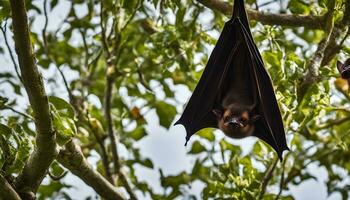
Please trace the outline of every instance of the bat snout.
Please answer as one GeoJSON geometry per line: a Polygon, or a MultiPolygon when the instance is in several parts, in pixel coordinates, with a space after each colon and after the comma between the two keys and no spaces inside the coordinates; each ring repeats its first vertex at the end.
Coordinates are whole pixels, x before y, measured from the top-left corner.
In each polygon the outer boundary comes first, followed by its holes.
{"type": "Polygon", "coordinates": [[[244,124],[243,124],[236,119],[232,119],[226,124],[234,128],[243,128],[244,126],[244,124]]]}

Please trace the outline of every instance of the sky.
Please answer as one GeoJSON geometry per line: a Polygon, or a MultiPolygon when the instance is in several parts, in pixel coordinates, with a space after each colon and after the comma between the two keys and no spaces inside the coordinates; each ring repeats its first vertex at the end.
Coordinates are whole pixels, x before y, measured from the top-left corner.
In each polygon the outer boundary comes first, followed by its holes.
{"type": "MultiPolygon", "coordinates": [[[[160,126],[155,111],[147,112],[145,117],[148,123],[146,127],[148,135],[139,142],[136,142],[136,146],[140,148],[143,156],[152,159],[155,168],[151,170],[136,165],[136,174],[141,181],[146,181],[153,187],[155,191],[162,192],[159,180],[159,176],[158,169],[162,169],[165,175],[173,175],[183,171],[191,172],[196,156],[186,155],[192,144],[199,137],[192,137],[187,147],[184,147],[185,137],[185,129],[181,126],[173,126],[168,130],[160,126]]],[[[320,200],[333,199],[341,199],[338,193],[327,198],[327,189],[324,182],[328,179],[326,169],[315,164],[311,164],[306,170],[310,171],[318,180],[310,179],[297,186],[290,186],[290,193],[298,200],[303,200],[316,199],[320,200]]],[[[65,190],[70,194],[73,199],[83,199],[88,196],[94,196],[95,192],[78,178],[69,173],[63,180],[68,184],[75,186],[65,190]]],[[[62,1],[49,15],[49,20],[48,30],[53,30],[57,28],[66,15],[69,10],[70,5],[69,1],[62,1]]],[[[12,63],[6,48],[5,49],[3,36],[0,33],[0,44],[5,50],[5,54],[0,56],[0,73],[7,71],[14,72],[12,63]]],[[[179,103],[178,110],[183,110],[183,106],[189,98],[191,93],[185,86],[173,86],[172,88],[175,92],[175,96],[179,103]]],[[[244,146],[243,153],[247,154],[250,150],[252,145],[256,139],[250,138],[239,140],[234,140],[227,138],[228,141],[236,145],[244,146]]],[[[200,192],[204,186],[201,182],[195,182],[191,188],[185,188],[189,193],[194,194],[200,199],[200,192]]],[[[45,82],[50,77],[60,77],[54,66],[52,66],[47,70],[40,69],[43,74],[45,82]]],[[[61,97],[67,99],[67,93],[63,86],[60,88],[52,88],[46,84],[46,90],[49,94],[53,91],[61,97]]],[[[16,98],[10,84],[0,84],[0,91],[5,91],[3,95],[12,98],[16,98]]],[[[41,32],[44,20],[44,16],[38,16],[33,24],[34,32],[41,32]]],[[[77,73],[71,72],[68,68],[63,68],[63,71],[69,81],[79,78],[77,73]]],[[[92,165],[100,159],[95,152],[88,160],[92,165]]],[[[26,98],[16,99],[24,106],[29,104],[26,98]]],[[[76,8],[82,16],[86,10],[83,5],[76,8]]],[[[219,140],[225,136],[219,131],[215,134],[219,140]]],[[[126,156],[126,149],[119,149],[122,155],[126,156]]],[[[145,197],[138,192],[140,199],[149,199],[149,197],[145,197]]],[[[41,9],[42,1],[37,0],[37,4],[41,9]]],[[[13,42],[10,38],[10,44],[14,54],[13,42]]],[[[8,31],[8,38],[12,37],[8,31]]],[[[154,93],[162,95],[160,91],[154,93]]],[[[97,105],[101,103],[95,100],[97,105]]],[[[49,182],[45,178],[44,183],[49,182]]],[[[274,191],[277,188],[269,188],[274,191]]],[[[120,94],[123,95],[122,89],[120,94]]],[[[175,118],[179,119],[179,115],[175,118]]]]}

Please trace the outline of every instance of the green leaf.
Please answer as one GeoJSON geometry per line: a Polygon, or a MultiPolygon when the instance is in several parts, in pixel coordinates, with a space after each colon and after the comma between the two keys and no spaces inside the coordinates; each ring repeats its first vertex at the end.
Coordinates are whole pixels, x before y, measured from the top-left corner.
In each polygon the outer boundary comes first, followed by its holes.
{"type": "Polygon", "coordinates": [[[55,5],[56,6],[58,2],[58,0],[51,0],[50,2],[50,6],[51,10],[54,9],[55,5]]]}
{"type": "Polygon", "coordinates": [[[288,7],[291,11],[292,13],[299,14],[309,14],[310,12],[310,5],[308,5],[308,4],[301,0],[291,0],[288,5],[288,7]]]}
{"type": "Polygon", "coordinates": [[[185,172],[183,172],[178,175],[174,176],[161,177],[161,185],[164,187],[177,187],[182,184],[185,184],[191,182],[191,176],[190,176],[185,172]]]}
{"type": "Polygon", "coordinates": [[[142,165],[151,169],[153,169],[154,165],[153,167],[153,163],[152,160],[148,159],[145,159],[141,161],[140,164],[142,164],[142,165]]]}
{"type": "Polygon", "coordinates": [[[202,151],[207,151],[205,147],[198,141],[195,141],[192,145],[192,147],[190,151],[188,152],[191,154],[198,154],[204,152],[202,151]]]}
{"type": "Polygon", "coordinates": [[[147,134],[145,128],[143,126],[139,126],[137,127],[132,131],[127,133],[127,137],[128,136],[132,138],[136,141],[138,141],[144,137],[148,135],[147,134]]]}
{"type": "Polygon", "coordinates": [[[0,3],[0,22],[10,16],[10,10],[11,12],[10,5],[9,1],[3,0],[1,0],[0,3]]]}
{"type": "Polygon", "coordinates": [[[77,130],[75,126],[74,120],[67,117],[65,115],[61,116],[60,114],[52,104],[51,105],[51,114],[53,118],[53,122],[54,128],[57,132],[57,143],[62,146],[63,145],[71,139],[71,137],[75,136],[77,134],[77,130]]]}
{"type": "Polygon", "coordinates": [[[202,129],[196,133],[196,135],[205,139],[212,142],[215,141],[215,137],[214,130],[213,128],[204,128],[206,129],[202,129]]]}
{"type": "Polygon", "coordinates": [[[20,128],[18,128],[18,132],[14,129],[7,126],[3,124],[0,124],[0,149],[3,154],[4,155],[0,155],[0,165],[5,174],[17,173],[21,170],[30,154],[31,148],[31,144],[29,138],[26,137],[20,128]]]}
{"type": "Polygon", "coordinates": [[[49,102],[52,103],[55,108],[60,114],[60,115],[64,115],[70,118],[74,118],[74,109],[72,105],[64,100],[64,99],[58,97],[52,96],[49,97],[49,102]]]}
{"type": "Polygon", "coordinates": [[[219,143],[222,151],[224,151],[228,150],[237,155],[240,155],[241,154],[241,150],[239,146],[236,146],[228,142],[224,139],[222,139],[219,143]]]}
{"type": "Polygon", "coordinates": [[[51,164],[50,168],[50,172],[55,176],[60,176],[66,171],[58,164],[59,163],[55,161],[51,164]]]}
{"type": "Polygon", "coordinates": [[[0,123],[0,134],[5,136],[8,137],[11,135],[12,135],[12,129],[5,125],[0,123]]]}
{"type": "Polygon", "coordinates": [[[158,101],[160,102],[156,102],[155,105],[156,112],[159,118],[159,123],[164,127],[169,128],[176,114],[177,114],[176,109],[174,106],[167,103],[163,101],[158,101]]]}

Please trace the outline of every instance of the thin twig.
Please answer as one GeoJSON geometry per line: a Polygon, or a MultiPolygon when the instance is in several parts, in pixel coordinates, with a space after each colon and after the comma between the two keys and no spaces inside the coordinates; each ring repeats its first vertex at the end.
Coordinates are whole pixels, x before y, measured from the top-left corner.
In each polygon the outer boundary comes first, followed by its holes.
{"type": "Polygon", "coordinates": [[[107,74],[106,81],[106,87],[104,101],[104,110],[105,116],[107,123],[107,129],[108,135],[111,141],[111,147],[115,172],[116,173],[118,173],[120,169],[119,154],[118,156],[117,150],[116,139],[115,134],[113,130],[113,121],[111,113],[111,105],[113,88],[114,80],[115,79],[108,75],[107,74]]]}
{"type": "MultiPolygon", "coordinates": [[[[43,42],[44,48],[48,58],[52,57],[50,55],[50,51],[47,45],[47,36],[46,38],[47,31],[48,21],[47,4],[47,0],[44,0],[43,6],[44,10],[45,22],[44,27],[42,31],[43,42]]],[[[69,87],[68,83],[64,74],[60,68],[59,65],[58,67],[56,62],[55,64],[56,68],[59,72],[64,82],[65,87],[68,93],[69,99],[72,104],[74,101],[74,97],[69,87]]],[[[53,60],[55,59],[51,59],[49,60],[53,60]]]]}
{"type": "MultiPolygon", "coordinates": [[[[315,157],[301,167],[300,169],[304,169],[312,163],[315,162],[319,161],[322,158],[326,156],[328,156],[334,153],[338,152],[338,149],[334,149],[327,151],[320,155],[315,157]]],[[[296,177],[300,175],[302,172],[302,170],[300,170],[296,172],[295,171],[291,171],[285,179],[286,180],[282,183],[284,184],[283,187],[286,185],[296,177]]]]}
{"type": "Polygon", "coordinates": [[[152,93],[153,93],[153,92],[148,83],[146,82],[142,73],[140,70],[141,69],[137,69],[136,71],[138,75],[140,83],[145,87],[145,89],[152,93]]]}
{"type": "MultiPolygon", "coordinates": [[[[104,144],[104,140],[100,138],[100,137],[95,131],[89,122],[88,121],[89,126],[100,148],[101,152],[102,163],[104,168],[105,174],[106,177],[108,181],[112,184],[114,184],[113,177],[110,171],[109,166],[109,160],[107,151],[104,144]]],[[[88,118],[89,120],[89,117],[88,118]]]]}
{"type": "Polygon", "coordinates": [[[277,158],[275,158],[275,159],[271,165],[269,167],[266,172],[264,177],[262,181],[260,194],[259,195],[259,199],[262,199],[264,195],[269,182],[273,176],[273,173],[275,169],[279,159],[277,158]]]}
{"type": "Polygon", "coordinates": [[[339,119],[328,122],[319,126],[318,126],[316,130],[320,130],[329,128],[330,127],[342,124],[350,120],[350,116],[349,116],[339,119]]]}
{"type": "Polygon", "coordinates": [[[31,116],[25,113],[18,111],[15,109],[9,106],[5,105],[3,109],[7,109],[13,111],[13,112],[18,114],[21,115],[26,118],[30,121],[34,121],[34,118],[31,116]]]}
{"type": "Polygon", "coordinates": [[[85,34],[80,28],[79,31],[82,37],[84,47],[85,53],[85,61],[84,63],[85,69],[88,69],[89,61],[88,63],[89,59],[90,56],[88,47],[85,34]]]}
{"type": "Polygon", "coordinates": [[[43,5],[44,14],[45,20],[43,21],[45,21],[43,30],[42,31],[43,40],[44,46],[46,51],[48,51],[47,46],[47,39],[46,35],[48,23],[47,7],[47,0],[44,0],[43,5]]]}
{"type": "Polygon", "coordinates": [[[103,13],[104,7],[103,0],[101,0],[100,11],[100,22],[101,30],[102,40],[102,44],[104,48],[105,53],[106,53],[108,58],[112,57],[111,56],[109,51],[109,47],[107,41],[106,35],[106,31],[104,25],[104,20],[103,13]]]}
{"type": "Polygon", "coordinates": [[[285,166],[286,162],[284,161],[282,165],[281,180],[280,179],[279,191],[275,199],[276,200],[278,200],[283,191],[284,186],[285,172],[285,166]]]}
{"type": "Polygon", "coordinates": [[[123,32],[124,31],[135,16],[138,10],[139,10],[143,3],[143,0],[138,0],[137,4],[132,13],[124,25],[121,29],[120,32],[123,32]]]}
{"type": "MultiPolygon", "coordinates": [[[[121,166],[120,159],[118,154],[117,145],[117,140],[113,128],[113,121],[111,112],[112,104],[113,91],[113,87],[115,76],[121,74],[117,72],[116,66],[118,62],[120,54],[120,48],[121,34],[117,27],[119,22],[117,20],[114,28],[115,34],[115,43],[111,54],[109,50],[108,42],[106,36],[106,31],[103,24],[104,19],[103,14],[104,5],[102,0],[101,2],[100,19],[100,24],[102,31],[102,44],[105,51],[107,68],[106,69],[106,85],[104,97],[104,112],[107,124],[107,132],[110,140],[113,162],[114,170],[118,175],[123,185],[129,194],[131,199],[136,200],[136,196],[133,191],[130,184],[127,179],[127,178],[121,170],[121,166]]],[[[118,13],[119,5],[117,5],[116,8],[117,9],[116,13],[118,13]]]]}
{"type": "Polygon", "coordinates": [[[60,74],[63,80],[66,90],[67,90],[69,99],[71,104],[74,104],[74,96],[68,84],[68,82],[63,72],[60,68],[60,67],[56,65],[56,67],[60,74]]]}
{"type": "Polygon", "coordinates": [[[19,72],[19,68],[16,62],[13,54],[11,50],[11,48],[8,42],[8,39],[6,34],[7,28],[7,20],[5,20],[5,22],[4,27],[0,26],[0,29],[4,37],[5,43],[7,48],[12,62],[17,76],[19,80],[23,83],[22,78],[19,72]]]}

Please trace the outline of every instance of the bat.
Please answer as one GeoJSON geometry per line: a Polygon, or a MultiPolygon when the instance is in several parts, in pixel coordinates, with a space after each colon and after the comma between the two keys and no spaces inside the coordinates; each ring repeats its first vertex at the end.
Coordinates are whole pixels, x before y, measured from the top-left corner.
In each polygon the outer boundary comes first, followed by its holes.
{"type": "Polygon", "coordinates": [[[208,62],[198,83],[182,115],[175,125],[180,124],[184,126],[186,130],[186,145],[192,135],[204,128],[210,127],[221,129],[228,137],[237,138],[242,138],[252,136],[257,137],[271,146],[276,152],[281,161],[283,150],[289,150],[286,140],[282,119],[273,88],[270,77],[265,69],[261,56],[254,42],[251,34],[243,0],[235,0],[234,5],[232,18],[226,22],[219,38],[209,58],[208,62]]]}
{"type": "Polygon", "coordinates": [[[350,58],[349,58],[343,63],[339,61],[337,61],[337,68],[343,79],[347,80],[349,89],[350,91],[350,58]]]}

